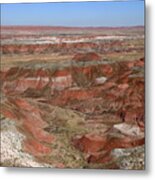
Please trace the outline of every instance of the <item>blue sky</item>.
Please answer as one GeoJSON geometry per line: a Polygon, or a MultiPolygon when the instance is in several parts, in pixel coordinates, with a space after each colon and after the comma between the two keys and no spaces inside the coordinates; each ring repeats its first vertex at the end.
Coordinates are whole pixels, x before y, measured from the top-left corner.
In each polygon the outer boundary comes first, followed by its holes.
{"type": "Polygon", "coordinates": [[[126,2],[86,2],[78,2],[70,3],[72,2],[60,3],[46,3],[16,4],[1,4],[1,25],[36,25],[59,26],[114,26],[131,26],[144,25],[144,1],[134,0],[130,0],[126,2]]]}

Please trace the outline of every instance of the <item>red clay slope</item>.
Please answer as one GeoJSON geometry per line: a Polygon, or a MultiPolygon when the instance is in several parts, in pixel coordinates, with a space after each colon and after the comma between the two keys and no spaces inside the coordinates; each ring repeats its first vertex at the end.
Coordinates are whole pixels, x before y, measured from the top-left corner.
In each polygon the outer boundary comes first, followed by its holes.
{"type": "MultiPolygon", "coordinates": [[[[62,70],[58,70],[53,73],[48,69],[39,69],[35,70],[17,67],[12,68],[5,72],[1,72],[1,90],[3,95],[1,113],[5,116],[17,122],[17,127],[28,137],[24,142],[23,148],[28,152],[38,158],[45,155],[50,155],[52,152],[51,143],[56,141],[56,137],[45,130],[49,125],[46,115],[53,111],[53,106],[59,106],[63,108],[68,108],[85,114],[85,121],[86,127],[94,125],[94,127],[103,124],[107,125],[111,124],[111,128],[107,132],[102,134],[88,133],[80,136],[76,134],[70,139],[70,145],[76,148],[87,155],[86,159],[87,163],[103,163],[112,161],[111,151],[116,148],[126,148],[138,146],[144,144],[144,136],[136,135],[124,134],[116,131],[115,124],[122,123],[126,125],[132,124],[135,128],[139,128],[139,132],[144,133],[144,78],[141,72],[144,65],[144,59],[130,62],[123,62],[99,65],[98,64],[87,67],[76,67],[73,62],[72,67],[67,67],[62,70]],[[96,83],[96,79],[102,79],[104,77],[107,79],[101,83],[96,83]],[[85,80],[86,83],[82,84],[78,83],[85,80]],[[76,72],[76,79],[74,76],[76,72]]],[[[85,56],[77,55],[73,61],[85,61],[85,56]]],[[[98,55],[95,54],[91,54],[91,58],[93,57],[96,62],[100,59],[98,55]]],[[[87,57],[90,57],[89,52],[87,57]]]]}

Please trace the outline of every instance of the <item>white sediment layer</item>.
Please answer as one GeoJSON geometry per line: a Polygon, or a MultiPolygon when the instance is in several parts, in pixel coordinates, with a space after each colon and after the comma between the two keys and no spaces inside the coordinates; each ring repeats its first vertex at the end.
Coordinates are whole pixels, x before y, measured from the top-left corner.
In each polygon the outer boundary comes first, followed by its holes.
{"type": "Polygon", "coordinates": [[[8,119],[5,119],[1,120],[1,152],[0,150],[1,162],[2,166],[22,167],[51,167],[50,165],[46,164],[38,163],[34,158],[34,157],[25,152],[23,152],[22,147],[22,142],[25,138],[26,137],[22,134],[16,129],[15,122],[12,121],[8,119]]]}
{"type": "Polygon", "coordinates": [[[96,78],[95,82],[97,83],[95,84],[102,84],[108,79],[105,77],[100,77],[96,78]]]}
{"type": "Polygon", "coordinates": [[[107,36],[103,36],[87,37],[81,37],[77,38],[69,37],[67,38],[63,37],[45,37],[37,38],[32,38],[22,37],[14,39],[15,38],[10,39],[6,39],[2,41],[2,44],[10,44],[14,43],[25,44],[52,44],[69,43],[67,44],[72,43],[89,42],[99,40],[115,40],[132,39],[143,38],[145,37],[140,35],[138,36],[125,36],[113,35],[109,35],[107,36]]]}
{"type": "Polygon", "coordinates": [[[133,124],[122,123],[120,124],[116,124],[115,123],[114,128],[118,130],[122,133],[126,135],[136,137],[140,137],[140,138],[144,137],[144,132],[141,131],[139,127],[140,126],[137,126],[133,124]]]}

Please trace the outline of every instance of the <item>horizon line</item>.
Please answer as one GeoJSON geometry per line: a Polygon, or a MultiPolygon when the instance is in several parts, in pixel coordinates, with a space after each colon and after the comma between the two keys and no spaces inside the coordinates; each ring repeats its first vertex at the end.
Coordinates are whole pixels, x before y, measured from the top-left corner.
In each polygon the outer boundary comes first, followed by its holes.
{"type": "Polygon", "coordinates": [[[13,25],[9,24],[11,25],[0,25],[0,27],[55,27],[60,28],[58,27],[62,28],[60,27],[67,28],[112,28],[123,27],[121,28],[126,27],[143,27],[146,25],[140,25],[142,24],[138,25],[131,25],[125,26],[121,25],[115,26],[71,26],[57,25],[13,25]]]}

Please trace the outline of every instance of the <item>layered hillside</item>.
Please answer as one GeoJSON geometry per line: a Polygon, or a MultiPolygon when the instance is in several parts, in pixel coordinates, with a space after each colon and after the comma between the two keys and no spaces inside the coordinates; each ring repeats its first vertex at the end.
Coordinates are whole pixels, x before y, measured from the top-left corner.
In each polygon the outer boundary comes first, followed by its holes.
{"type": "Polygon", "coordinates": [[[12,149],[17,143],[9,144],[10,133],[14,134],[15,139],[20,136],[20,141],[16,151],[13,150],[7,151],[4,147],[1,155],[3,156],[2,165],[7,166],[32,166],[68,168],[85,168],[126,169],[144,169],[145,120],[144,105],[144,39],[142,27],[108,29],[104,28],[92,29],[67,28],[56,30],[49,27],[46,30],[38,27],[30,29],[30,27],[3,27],[1,51],[2,56],[1,63],[1,125],[2,142],[3,148],[7,143],[12,149]],[[21,161],[21,156],[26,157],[28,164],[21,161]]]}

